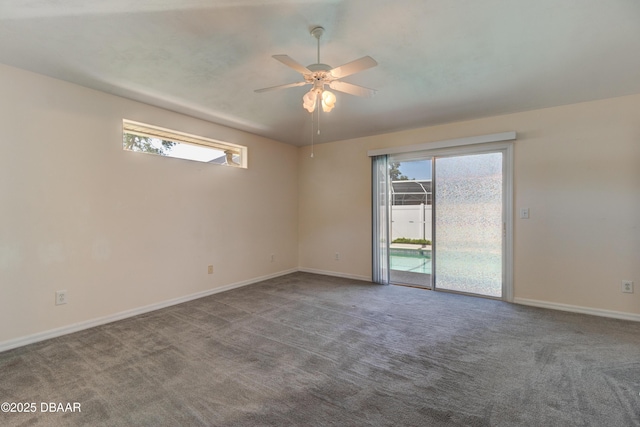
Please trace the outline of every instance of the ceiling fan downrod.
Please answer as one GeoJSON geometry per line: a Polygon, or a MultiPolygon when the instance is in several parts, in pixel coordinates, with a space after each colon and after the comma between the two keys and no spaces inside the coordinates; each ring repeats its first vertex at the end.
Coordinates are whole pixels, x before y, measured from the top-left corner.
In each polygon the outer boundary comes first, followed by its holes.
{"type": "Polygon", "coordinates": [[[316,27],[314,27],[310,32],[311,35],[317,39],[317,64],[320,64],[320,39],[321,37],[324,33],[324,28],[320,26],[316,27]]]}

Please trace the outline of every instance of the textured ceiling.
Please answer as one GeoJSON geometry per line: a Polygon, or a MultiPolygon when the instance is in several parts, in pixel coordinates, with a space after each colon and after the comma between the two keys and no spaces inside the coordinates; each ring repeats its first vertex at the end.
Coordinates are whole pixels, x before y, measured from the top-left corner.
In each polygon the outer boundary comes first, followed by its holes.
{"type": "Polygon", "coordinates": [[[302,76],[270,57],[275,54],[286,54],[306,66],[316,61],[316,41],[308,32],[317,24],[327,29],[321,41],[321,61],[334,67],[366,55],[374,57],[380,65],[343,79],[348,82],[377,89],[376,97],[368,99],[339,93],[335,110],[321,114],[322,133],[315,142],[326,142],[454,121],[617,96],[640,93],[640,1],[636,0],[341,0],[264,0],[260,1],[238,0],[120,0],[98,1],[76,0],[0,0],[0,62],[165,108],[296,145],[311,143],[311,119],[300,101],[308,86],[258,94],[253,89],[300,81],[302,76]]]}

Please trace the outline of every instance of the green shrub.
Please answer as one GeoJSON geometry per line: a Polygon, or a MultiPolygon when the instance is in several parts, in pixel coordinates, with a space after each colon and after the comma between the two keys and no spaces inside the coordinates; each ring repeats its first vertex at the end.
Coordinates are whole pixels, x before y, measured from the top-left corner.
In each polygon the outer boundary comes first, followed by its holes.
{"type": "Polygon", "coordinates": [[[431,245],[431,241],[426,239],[411,239],[402,237],[396,239],[391,242],[393,243],[397,243],[414,244],[427,245],[431,245]]]}

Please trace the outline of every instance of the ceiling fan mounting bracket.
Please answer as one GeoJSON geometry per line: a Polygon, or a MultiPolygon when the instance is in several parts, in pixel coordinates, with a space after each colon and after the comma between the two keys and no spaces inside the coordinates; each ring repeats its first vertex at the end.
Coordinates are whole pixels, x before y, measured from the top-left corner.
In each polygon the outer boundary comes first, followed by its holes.
{"type": "Polygon", "coordinates": [[[316,26],[318,27],[314,27],[310,32],[311,35],[317,39],[321,39],[320,38],[324,33],[324,28],[320,26],[316,26]]]}

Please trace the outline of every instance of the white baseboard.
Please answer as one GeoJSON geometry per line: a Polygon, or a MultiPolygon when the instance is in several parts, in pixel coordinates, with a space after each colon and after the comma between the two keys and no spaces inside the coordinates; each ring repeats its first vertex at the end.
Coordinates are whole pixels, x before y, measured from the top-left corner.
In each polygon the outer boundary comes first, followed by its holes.
{"type": "Polygon", "coordinates": [[[234,283],[220,287],[149,305],[89,320],[54,329],[30,335],[9,340],[0,343],[0,352],[68,334],[142,314],[193,300],[229,290],[245,286],[298,271],[298,269],[291,269],[276,273],[247,280],[234,283]]]}
{"type": "MultiPolygon", "coordinates": [[[[5,341],[0,343],[0,352],[79,331],[168,307],[211,295],[297,272],[303,272],[371,282],[371,277],[307,268],[295,268],[239,282],[201,292],[113,314],[34,334],[5,341]]],[[[514,298],[514,303],[523,305],[591,315],[640,322],[640,314],[615,311],[578,306],[523,298],[514,298]]]]}
{"type": "Polygon", "coordinates": [[[325,275],[344,278],[371,282],[372,278],[369,276],[365,276],[355,275],[337,272],[306,268],[298,268],[298,271],[303,272],[317,274],[321,275],[325,275]]]}
{"type": "Polygon", "coordinates": [[[638,314],[601,309],[578,306],[544,301],[521,298],[514,298],[514,303],[524,305],[570,312],[586,314],[603,317],[635,321],[640,322],[640,314],[638,314]]]}

